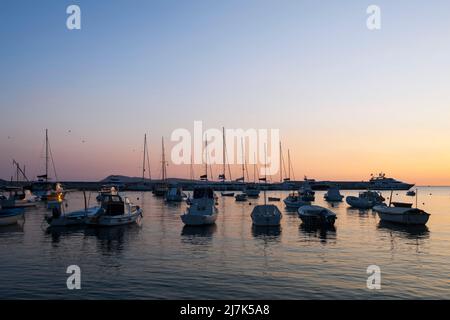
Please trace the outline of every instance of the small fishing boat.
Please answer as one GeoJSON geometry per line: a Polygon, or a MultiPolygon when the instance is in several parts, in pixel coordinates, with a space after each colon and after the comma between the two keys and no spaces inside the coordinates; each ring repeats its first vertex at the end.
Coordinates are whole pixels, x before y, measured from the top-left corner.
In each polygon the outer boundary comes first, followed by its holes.
{"type": "Polygon", "coordinates": [[[265,205],[259,205],[255,206],[251,214],[252,222],[254,226],[279,226],[282,218],[282,215],[280,211],[277,206],[273,205],[263,204],[265,205]]]}
{"type": "Polygon", "coordinates": [[[312,202],[308,201],[303,200],[303,199],[298,192],[293,192],[286,198],[283,201],[285,204],[287,208],[292,208],[296,209],[302,206],[306,205],[310,205],[311,203],[312,202]]]}
{"type": "Polygon", "coordinates": [[[325,194],[324,197],[325,200],[331,202],[339,202],[343,200],[344,196],[340,194],[340,192],[339,188],[335,186],[331,186],[325,194]]]}
{"type": "Polygon", "coordinates": [[[0,194],[0,205],[2,208],[9,209],[18,208],[33,207],[37,205],[38,198],[32,195],[29,191],[25,191],[23,188],[17,187],[6,187],[3,191],[4,194],[0,194]]]}
{"type": "Polygon", "coordinates": [[[71,226],[82,225],[86,223],[87,219],[94,217],[99,211],[101,207],[93,207],[82,210],[71,212],[65,213],[62,205],[58,208],[53,208],[51,216],[46,216],[45,220],[49,225],[51,227],[60,227],[71,226]]]}
{"type": "Polygon", "coordinates": [[[226,197],[234,197],[235,193],[233,192],[221,192],[221,196],[226,197]]]}
{"type": "Polygon", "coordinates": [[[12,225],[17,224],[18,221],[24,217],[24,210],[23,208],[3,209],[0,205],[0,226],[12,225]]]}
{"type": "Polygon", "coordinates": [[[120,195],[106,195],[103,200],[100,208],[93,216],[89,217],[85,220],[87,224],[91,225],[102,226],[115,226],[129,224],[137,222],[142,218],[142,209],[138,206],[132,205],[126,197],[124,201],[120,195]]]}
{"type": "Polygon", "coordinates": [[[430,214],[422,210],[417,208],[417,191],[416,194],[416,208],[412,208],[412,203],[394,202],[392,201],[393,191],[391,190],[390,202],[388,207],[386,204],[375,205],[372,210],[376,211],[381,221],[390,222],[408,225],[424,225],[429,221],[430,214]]]}
{"type": "Polygon", "coordinates": [[[304,224],[317,225],[324,225],[333,226],[337,217],[335,213],[330,210],[326,208],[315,205],[306,205],[308,206],[303,206],[298,209],[298,215],[304,224]]]}
{"type": "Polygon", "coordinates": [[[416,196],[416,192],[414,190],[410,190],[408,191],[407,191],[406,195],[412,197],[416,196]]]}
{"type": "Polygon", "coordinates": [[[184,194],[181,187],[176,185],[171,185],[166,195],[166,201],[169,202],[180,202],[187,198],[185,192],[184,194]]]}
{"type": "MultiPolygon", "coordinates": [[[[275,226],[279,226],[281,221],[282,217],[281,211],[279,210],[277,206],[271,204],[267,204],[266,188],[264,188],[264,204],[255,206],[252,211],[251,215],[253,226],[268,226],[266,227],[275,226]]],[[[267,167],[267,156],[266,145],[264,146],[265,158],[265,170],[267,167]]],[[[267,171],[265,173],[264,181],[267,181],[267,171]]]]}
{"type": "Polygon", "coordinates": [[[244,193],[240,193],[242,194],[238,194],[235,196],[235,200],[238,202],[242,202],[247,201],[247,195],[244,193]]]}
{"type": "Polygon", "coordinates": [[[378,192],[372,191],[364,191],[366,192],[361,192],[358,197],[352,196],[347,196],[346,201],[351,207],[361,209],[369,209],[377,205],[381,204],[385,200],[383,196],[378,192]]]}
{"type": "Polygon", "coordinates": [[[299,190],[299,195],[300,195],[302,200],[305,201],[311,202],[315,201],[315,191],[313,191],[310,185],[309,181],[305,176],[305,180],[302,186],[299,190]]]}
{"type": "Polygon", "coordinates": [[[250,183],[248,184],[247,184],[244,191],[243,192],[248,196],[246,197],[253,198],[258,198],[260,194],[260,189],[256,183],[250,183]]]}
{"type": "Polygon", "coordinates": [[[209,225],[214,224],[216,220],[218,215],[218,211],[216,207],[216,201],[213,189],[209,187],[198,187],[194,189],[193,196],[190,200],[190,205],[187,210],[184,214],[180,216],[182,221],[185,225],[192,226],[196,226],[209,225]]]}
{"type": "Polygon", "coordinates": [[[383,205],[377,205],[372,208],[376,211],[381,221],[385,221],[409,225],[424,225],[428,222],[430,214],[421,209],[409,207],[395,207],[383,205]]]}
{"type": "Polygon", "coordinates": [[[268,197],[268,201],[271,202],[279,202],[281,199],[282,198],[276,197],[268,197]]]}

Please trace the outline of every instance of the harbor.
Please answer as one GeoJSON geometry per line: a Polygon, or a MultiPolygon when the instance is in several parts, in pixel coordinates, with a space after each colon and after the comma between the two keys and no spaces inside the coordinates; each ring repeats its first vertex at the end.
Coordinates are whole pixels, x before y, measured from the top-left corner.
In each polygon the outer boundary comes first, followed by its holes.
{"type": "MultiPolygon", "coordinates": [[[[218,218],[214,225],[202,227],[186,227],[179,217],[188,206],[185,202],[169,204],[149,192],[125,192],[125,196],[143,209],[143,217],[139,224],[102,228],[91,226],[77,226],[69,228],[47,228],[44,217],[50,213],[44,203],[26,210],[24,222],[14,225],[0,227],[0,253],[4,258],[0,266],[0,297],[7,299],[32,298],[41,299],[66,298],[99,299],[351,299],[391,299],[439,298],[448,295],[449,253],[447,243],[450,238],[450,220],[447,210],[450,204],[450,187],[418,187],[418,194],[422,207],[433,214],[426,226],[411,227],[381,222],[373,209],[352,209],[345,202],[329,203],[324,200],[325,191],[317,191],[315,204],[328,208],[337,214],[337,219],[333,227],[306,226],[300,221],[296,210],[288,210],[282,202],[275,203],[283,214],[280,227],[271,228],[252,228],[251,211],[255,205],[264,203],[262,197],[245,202],[236,202],[233,197],[223,197],[218,193],[218,218]],[[83,271],[82,290],[68,291],[65,286],[67,266],[76,263],[83,271]],[[374,264],[379,265],[383,273],[383,290],[370,291],[366,287],[366,267],[374,264]]],[[[83,192],[67,193],[68,212],[84,208],[83,192]]],[[[290,194],[285,191],[269,191],[267,195],[284,199],[290,194]]],[[[398,201],[411,201],[404,191],[395,196],[398,201]]],[[[358,195],[358,191],[342,191],[345,197],[358,195]]],[[[91,206],[96,201],[94,192],[89,197],[91,206]]],[[[390,192],[382,192],[385,198],[389,198],[390,192]]]]}

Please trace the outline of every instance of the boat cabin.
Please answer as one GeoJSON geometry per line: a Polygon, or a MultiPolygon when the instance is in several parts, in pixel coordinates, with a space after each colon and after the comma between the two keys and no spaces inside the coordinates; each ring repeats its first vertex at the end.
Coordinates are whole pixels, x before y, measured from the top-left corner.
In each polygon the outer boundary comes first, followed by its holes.
{"type": "Polygon", "coordinates": [[[198,199],[205,198],[214,199],[214,191],[212,188],[208,187],[204,188],[198,188],[194,189],[193,195],[193,199],[198,199]]]}
{"type": "Polygon", "coordinates": [[[104,195],[102,201],[101,206],[104,211],[104,214],[107,215],[111,216],[124,215],[125,211],[125,204],[122,198],[118,195],[106,194],[108,195],[104,195]]]}

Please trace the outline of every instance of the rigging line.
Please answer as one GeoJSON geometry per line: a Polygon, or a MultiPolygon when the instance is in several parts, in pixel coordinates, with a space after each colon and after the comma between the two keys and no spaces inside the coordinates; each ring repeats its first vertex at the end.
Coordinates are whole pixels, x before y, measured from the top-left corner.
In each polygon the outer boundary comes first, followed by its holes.
{"type": "Polygon", "coordinates": [[[55,176],[56,181],[58,181],[59,180],[57,174],[55,165],[52,152],[51,147],[49,141],[48,143],[48,147],[49,151],[52,164],[53,169],[55,176]]]}
{"type": "MultiPolygon", "coordinates": [[[[147,163],[149,175],[149,180],[151,180],[151,171],[150,164],[149,151],[148,144],[147,144],[146,145],[146,149],[147,163]]],[[[147,140],[146,142],[147,143],[147,140]]]]}

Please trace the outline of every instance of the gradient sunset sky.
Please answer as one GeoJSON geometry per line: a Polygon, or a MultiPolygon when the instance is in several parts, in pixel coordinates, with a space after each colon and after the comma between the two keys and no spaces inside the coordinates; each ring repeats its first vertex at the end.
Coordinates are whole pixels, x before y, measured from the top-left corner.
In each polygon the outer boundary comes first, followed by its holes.
{"type": "MultiPolygon", "coordinates": [[[[309,177],[317,179],[361,180],[381,171],[399,179],[423,185],[450,185],[450,1],[440,1],[360,1],[241,0],[82,1],[45,0],[40,1],[0,0],[0,178],[9,179],[13,173],[12,158],[25,165],[30,178],[41,174],[44,166],[43,157],[44,129],[48,128],[55,162],[60,180],[99,180],[110,174],[141,176],[143,134],[148,133],[153,177],[159,177],[160,138],[165,135],[168,151],[170,134],[177,128],[193,129],[194,120],[202,120],[206,128],[279,128],[284,148],[290,149],[296,178],[309,177]],[[82,30],[69,31],[66,27],[66,7],[71,4],[79,4],[82,14],[82,30]],[[371,31],[366,28],[366,9],[371,3],[381,7],[381,30],[371,31]]],[[[168,165],[169,177],[189,177],[189,167],[168,165]]],[[[197,177],[202,168],[196,167],[197,177]]]]}

